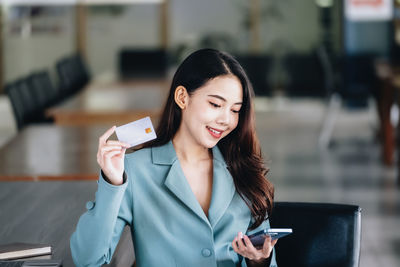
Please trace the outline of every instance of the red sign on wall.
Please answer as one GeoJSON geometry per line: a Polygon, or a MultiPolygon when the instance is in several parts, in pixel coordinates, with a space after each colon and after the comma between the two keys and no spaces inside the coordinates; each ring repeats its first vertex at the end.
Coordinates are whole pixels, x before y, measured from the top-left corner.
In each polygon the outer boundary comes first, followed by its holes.
{"type": "Polygon", "coordinates": [[[351,0],[353,5],[359,6],[358,5],[362,6],[360,5],[373,6],[378,6],[382,5],[384,1],[382,0],[351,0]]]}
{"type": "Polygon", "coordinates": [[[346,18],[353,21],[371,21],[388,20],[392,19],[393,15],[393,0],[345,0],[345,10],[346,18]]]}

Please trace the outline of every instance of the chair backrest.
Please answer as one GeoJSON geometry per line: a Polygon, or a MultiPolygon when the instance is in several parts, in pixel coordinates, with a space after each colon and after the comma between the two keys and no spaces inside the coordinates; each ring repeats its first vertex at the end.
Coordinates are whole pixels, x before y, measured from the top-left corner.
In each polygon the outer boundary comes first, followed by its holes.
{"type": "Polygon", "coordinates": [[[285,90],[287,95],[293,97],[322,97],[326,95],[324,87],[323,75],[321,66],[319,64],[318,59],[316,53],[312,53],[308,54],[289,54],[285,56],[284,61],[284,66],[286,71],[288,75],[288,80],[285,86],[285,90]]]}
{"type": "Polygon", "coordinates": [[[70,63],[73,67],[73,74],[74,80],[77,86],[81,89],[83,88],[89,83],[90,79],[90,74],[85,62],[84,61],[82,57],[78,52],[77,54],[75,54],[70,57],[71,63],[70,63]]]}
{"type": "Polygon", "coordinates": [[[235,57],[241,65],[245,70],[253,86],[254,91],[255,95],[262,96],[271,96],[271,88],[268,82],[268,75],[271,65],[272,60],[271,56],[265,55],[255,55],[247,54],[245,55],[238,55],[235,57]]]}
{"type": "Polygon", "coordinates": [[[18,130],[21,130],[25,126],[32,123],[52,122],[52,120],[45,117],[44,112],[49,100],[48,97],[54,97],[54,92],[49,92],[46,90],[53,90],[46,88],[48,82],[46,76],[47,72],[38,72],[27,77],[21,78],[5,86],[5,90],[10,100],[13,109],[14,115],[18,130]],[[41,80],[46,80],[45,83],[41,80]]]}
{"type": "Polygon", "coordinates": [[[359,266],[360,245],[361,233],[361,210],[358,206],[339,204],[313,203],[276,202],[270,219],[271,227],[278,228],[292,228],[294,233],[279,240],[276,246],[276,254],[278,266],[283,267],[287,266],[308,267],[331,267],[329,266],[354,267],[359,266]]]}
{"type": "Polygon", "coordinates": [[[317,48],[316,52],[323,74],[325,91],[328,97],[329,96],[330,96],[338,90],[337,85],[335,82],[335,72],[334,65],[332,61],[332,57],[328,54],[326,47],[322,46],[321,46],[317,48]]]}
{"type": "Polygon", "coordinates": [[[44,109],[51,106],[57,102],[58,98],[58,93],[54,86],[53,85],[48,72],[43,70],[44,71],[40,71],[33,74],[29,77],[36,100],[41,109],[45,110],[44,109]]]}
{"type": "Polygon", "coordinates": [[[8,95],[12,105],[17,126],[18,130],[20,130],[26,125],[30,123],[33,119],[36,113],[37,106],[36,105],[36,100],[34,99],[32,89],[29,83],[28,78],[22,78],[18,80],[7,85],[5,89],[8,95]]]}
{"type": "Polygon", "coordinates": [[[120,77],[124,79],[137,78],[163,78],[167,75],[168,61],[168,57],[167,53],[165,49],[144,49],[128,48],[124,48],[119,52],[118,59],[118,66],[120,77]]]}
{"type": "Polygon", "coordinates": [[[24,112],[28,119],[31,118],[38,108],[36,101],[34,97],[34,93],[32,89],[32,87],[29,81],[29,78],[25,77],[20,79],[15,82],[15,85],[18,89],[22,102],[24,106],[24,112]]]}
{"type": "Polygon", "coordinates": [[[377,79],[374,67],[374,61],[377,56],[370,54],[355,54],[353,55],[345,55],[342,60],[342,70],[343,84],[341,92],[344,102],[348,107],[355,108],[363,108],[368,107],[368,99],[375,93],[376,83],[377,79]]]}
{"type": "Polygon", "coordinates": [[[47,96],[43,86],[38,78],[38,74],[37,73],[33,73],[28,77],[28,81],[32,89],[31,89],[33,92],[33,94],[32,94],[37,106],[41,108],[41,109],[45,107],[46,103],[46,98],[47,96]]]}
{"type": "Polygon", "coordinates": [[[58,75],[60,86],[60,90],[64,96],[68,96],[73,94],[83,89],[86,84],[90,81],[90,75],[85,63],[82,58],[79,54],[73,54],[73,55],[60,59],[56,64],[56,70],[58,75]]]}
{"type": "Polygon", "coordinates": [[[68,58],[63,58],[56,62],[56,70],[58,75],[59,83],[59,89],[61,93],[62,96],[68,96],[73,94],[76,89],[75,87],[74,89],[72,69],[69,62],[68,58]]]}
{"type": "Polygon", "coordinates": [[[22,129],[25,123],[24,122],[24,105],[19,91],[18,88],[15,83],[10,83],[5,86],[5,91],[9,98],[11,103],[17,128],[18,130],[22,129]]]}

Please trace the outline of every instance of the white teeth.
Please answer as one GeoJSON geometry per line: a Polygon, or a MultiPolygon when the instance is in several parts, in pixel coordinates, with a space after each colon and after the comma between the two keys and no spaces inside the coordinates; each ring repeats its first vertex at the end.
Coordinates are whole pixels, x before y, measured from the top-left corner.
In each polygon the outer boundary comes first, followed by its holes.
{"type": "Polygon", "coordinates": [[[216,134],[221,134],[221,132],[219,131],[217,131],[213,129],[208,127],[209,130],[216,134]]]}

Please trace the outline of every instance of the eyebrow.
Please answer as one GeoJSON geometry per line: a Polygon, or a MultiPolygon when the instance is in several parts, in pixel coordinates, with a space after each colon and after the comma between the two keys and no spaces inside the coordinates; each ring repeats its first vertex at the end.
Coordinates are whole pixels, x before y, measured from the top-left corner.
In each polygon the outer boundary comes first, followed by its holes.
{"type": "MultiPolygon", "coordinates": [[[[225,102],[226,102],[226,99],[221,96],[217,95],[208,95],[208,96],[217,98],[225,102]]],[[[235,105],[242,105],[242,102],[237,102],[235,103],[233,104],[235,105]]]]}

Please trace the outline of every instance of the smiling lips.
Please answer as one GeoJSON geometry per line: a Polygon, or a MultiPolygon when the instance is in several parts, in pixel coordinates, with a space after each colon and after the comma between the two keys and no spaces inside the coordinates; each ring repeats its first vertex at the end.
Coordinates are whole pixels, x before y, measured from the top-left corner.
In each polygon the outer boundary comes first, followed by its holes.
{"type": "Polygon", "coordinates": [[[215,138],[220,138],[222,135],[223,131],[221,130],[220,130],[206,126],[207,129],[211,135],[212,136],[215,138]]]}

